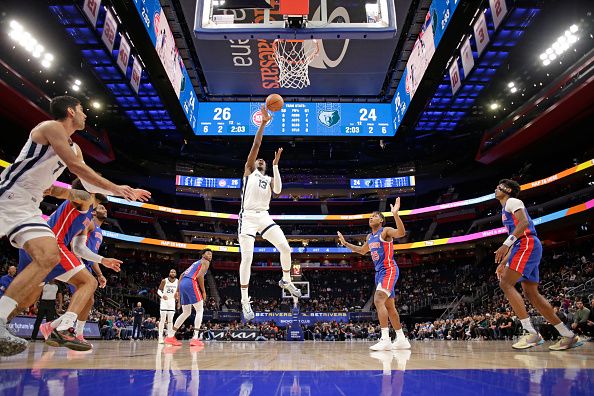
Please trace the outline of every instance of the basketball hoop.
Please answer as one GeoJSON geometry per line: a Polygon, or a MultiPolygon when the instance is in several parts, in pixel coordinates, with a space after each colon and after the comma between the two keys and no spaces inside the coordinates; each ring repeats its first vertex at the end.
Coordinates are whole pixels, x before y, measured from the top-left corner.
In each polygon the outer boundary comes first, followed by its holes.
{"type": "Polygon", "coordinates": [[[308,70],[309,65],[317,55],[319,51],[319,45],[317,40],[291,40],[277,39],[273,41],[274,58],[279,68],[279,81],[280,87],[285,88],[301,89],[310,85],[308,70]]]}

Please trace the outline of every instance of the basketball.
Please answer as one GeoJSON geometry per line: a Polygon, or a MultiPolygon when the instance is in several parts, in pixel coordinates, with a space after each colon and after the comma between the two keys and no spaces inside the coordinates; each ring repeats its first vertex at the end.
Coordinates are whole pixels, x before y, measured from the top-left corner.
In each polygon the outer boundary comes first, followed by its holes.
{"type": "Polygon", "coordinates": [[[266,106],[269,111],[276,112],[280,110],[283,106],[284,105],[284,101],[282,97],[278,94],[271,94],[267,97],[266,102],[266,106]]]}

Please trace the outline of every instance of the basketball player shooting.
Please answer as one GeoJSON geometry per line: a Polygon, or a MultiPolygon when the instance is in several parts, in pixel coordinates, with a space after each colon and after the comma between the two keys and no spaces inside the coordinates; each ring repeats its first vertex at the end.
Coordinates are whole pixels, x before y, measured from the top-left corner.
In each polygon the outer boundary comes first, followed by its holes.
{"type": "Polygon", "coordinates": [[[271,118],[264,104],[261,109],[262,121],[254,138],[253,144],[246,161],[243,178],[241,210],[239,214],[238,235],[241,251],[240,277],[242,310],[245,320],[251,320],[255,316],[251,306],[248,290],[255,241],[257,232],[280,252],[280,259],[284,277],[279,282],[279,286],[288,291],[293,297],[301,297],[301,292],[291,281],[290,273],[291,263],[291,256],[290,247],[284,233],[272,219],[268,213],[272,192],[279,195],[283,189],[278,165],[283,149],[279,148],[276,152],[273,162],[273,177],[266,176],[267,165],[265,161],[257,158],[262,141],[263,130],[271,118]]]}

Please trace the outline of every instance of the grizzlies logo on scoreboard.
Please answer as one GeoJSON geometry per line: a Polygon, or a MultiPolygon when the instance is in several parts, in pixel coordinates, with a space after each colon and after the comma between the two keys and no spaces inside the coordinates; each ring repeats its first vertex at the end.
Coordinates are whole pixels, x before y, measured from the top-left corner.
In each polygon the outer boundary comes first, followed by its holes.
{"type": "Polygon", "coordinates": [[[329,128],[332,127],[337,124],[340,120],[340,115],[338,110],[332,110],[330,111],[320,111],[318,115],[318,119],[320,123],[329,128]]]}

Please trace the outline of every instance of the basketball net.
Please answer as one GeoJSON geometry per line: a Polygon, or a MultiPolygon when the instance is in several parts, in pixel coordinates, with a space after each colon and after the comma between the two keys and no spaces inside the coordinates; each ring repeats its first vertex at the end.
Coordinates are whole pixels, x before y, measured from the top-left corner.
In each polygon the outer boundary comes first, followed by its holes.
{"type": "Polygon", "coordinates": [[[279,81],[280,87],[285,88],[301,89],[310,85],[308,70],[308,66],[317,55],[319,51],[319,45],[317,40],[292,40],[276,39],[273,43],[274,57],[279,69],[279,81]]]}

